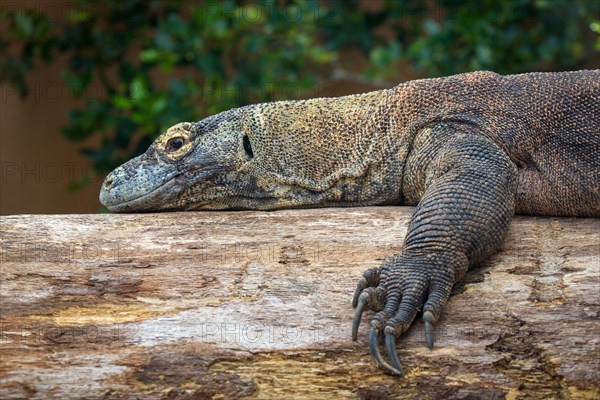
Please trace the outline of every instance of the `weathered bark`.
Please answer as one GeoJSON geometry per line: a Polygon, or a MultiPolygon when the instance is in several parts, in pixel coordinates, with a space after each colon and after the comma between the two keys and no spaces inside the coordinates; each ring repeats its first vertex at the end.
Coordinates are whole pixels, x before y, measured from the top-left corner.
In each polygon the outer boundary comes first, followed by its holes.
{"type": "Polygon", "coordinates": [[[379,208],[324,209],[269,212],[212,212],[118,215],[13,216],[1,218],[1,330],[0,397],[5,398],[133,398],[214,397],[297,398],[371,398],[464,398],[469,396],[491,398],[572,398],[599,397],[600,366],[600,221],[596,219],[515,218],[502,250],[482,267],[470,271],[463,283],[458,284],[438,326],[436,348],[431,351],[424,346],[423,325],[419,319],[397,345],[407,375],[401,379],[385,375],[372,364],[366,343],[370,314],[365,314],[356,344],[350,338],[353,311],[349,303],[356,283],[362,272],[400,249],[412,208],[383,207],[379,208]]]}

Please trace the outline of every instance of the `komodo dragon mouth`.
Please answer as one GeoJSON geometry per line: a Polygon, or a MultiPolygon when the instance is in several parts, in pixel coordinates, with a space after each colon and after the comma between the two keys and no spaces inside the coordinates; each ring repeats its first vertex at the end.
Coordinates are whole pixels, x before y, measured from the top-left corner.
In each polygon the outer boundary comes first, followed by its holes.
{"type": "Polygon", "coordinates": [[[177,210],[184,210],[195,204],[190,197],[181,195],[190,187],[190,182],[205,182],[215,173],[221,170],[220,166],[214,163],[210,163],[198,166],[192,170],[183,172],[176,169],[172,171],[166,166],[163,171],[153,171],[156,173],[149,177],[145,174],[138,175],[129,171],[141,172],[145,170],[138,165],[144,163],[143,155],[126,163],[109,174],[102,185],[100,193],[100,201],[110,212],[143,212],[177,210]]]}
{"type": "Polygon", "coordinates": [[[176,179],[180,174],[175,174],[164,181],[154,188],[150,190],[133,197],[127,196],[128,193],[122,193],[118,190],[116,182],[114,177],[108,176],[102,185],[100,196],[101,203],[111,212],[133,212],[142,210],[151,211],[150,207],[153,203],[160,209],[161,199],[161,194],[170,191],[174,190],[177,184],[176,179]]]}

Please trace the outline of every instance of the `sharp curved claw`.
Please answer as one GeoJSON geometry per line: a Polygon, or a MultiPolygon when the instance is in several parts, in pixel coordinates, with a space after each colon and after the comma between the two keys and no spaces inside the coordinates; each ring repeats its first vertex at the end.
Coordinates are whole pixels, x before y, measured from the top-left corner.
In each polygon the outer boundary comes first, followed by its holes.
{"type": "Polygon", "coordinates": [[[371,329],[369,343],[372,357],[376,365],[380,368],[384,370],[384,371],[393,375],[397,375],[402,376],[403,374],[402,369],[398,370],[398,369],[389,365],[382,357],[378,347],[378,335],[375,329],[371,329]]]}
{"type": "Polygon", "coordinates": [[[391,333],[387,333],[385,337],[386,347],[389,359],[391,360],[393,368],[386,371],[392,374],[402,376],[403,374],[403,370],[399,359],[396,352],[395,335],[391,333]]]}
{"type": "Polygon", "coordinates": [[[352,340],[355,341],[357,340],[357,336],[358,330],[367,300],[367,295],[366,294],[360,296],[353,321],[352,330],[352,340]]]}
{"type": "Polygon", "coordinates": [[[374,361],[379,368],[382,368],[383,364],[385,364],[385,361],[383,360],[379,351],[378,344],[378,335],[375,329],[371,329],[370,334],[369,343],[372,357],[374,361]]]}
{"type": "Polygon", "coordinates": [[[431,322],[425,321],[425,334],[427,346],[430,350],[434,347],[434,330],[433,325],[431,322]]]}

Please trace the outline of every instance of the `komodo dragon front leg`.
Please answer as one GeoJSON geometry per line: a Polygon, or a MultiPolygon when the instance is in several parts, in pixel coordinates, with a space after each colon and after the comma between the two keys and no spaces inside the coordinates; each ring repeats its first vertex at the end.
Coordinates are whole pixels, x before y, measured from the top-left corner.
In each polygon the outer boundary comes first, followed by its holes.
{"type": "Polygon", "coordinates": [[[369,341],[371,353],[375,363],[389,373],[399,375],[404,374],[396,352],[396,339],[409,328],[418,311],[422,309],[428,348],[433,348],[433,327],[450,295],[454,283],[461,279],[469,267],[485,259],[498,248],[507,230],[514,211],[517,177],[517,170],[506,154],[476,130],[469,132],[469,127],[446,124],[439,124],[417,134],[414,148],[406,163],[409,179],[403,182],[403,194],[408,198],[421,198],[410,223],[401,253],[390,258],[380,267],[366,271],[357,286],[353,302],[356,309],[352,334],[355,341],[363,310],[377,311],[372,320],[369,341]],[[382,357],[378,347],[378,339],[384,335],[390,366],[382,357]]]}

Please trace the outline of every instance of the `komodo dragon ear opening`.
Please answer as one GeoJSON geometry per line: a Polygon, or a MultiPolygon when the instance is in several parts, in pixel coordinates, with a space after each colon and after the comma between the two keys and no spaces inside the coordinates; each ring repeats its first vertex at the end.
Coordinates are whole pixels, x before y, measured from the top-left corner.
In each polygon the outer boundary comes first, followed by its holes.
{"type": "Polygon", "coordinates": [[[248,160],[252,160],[254,157],[253,151],[251,146],[250,141],[247,135],[244,135],[243,138],[243,147],[244,149],[248,160]]]}

